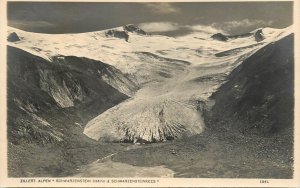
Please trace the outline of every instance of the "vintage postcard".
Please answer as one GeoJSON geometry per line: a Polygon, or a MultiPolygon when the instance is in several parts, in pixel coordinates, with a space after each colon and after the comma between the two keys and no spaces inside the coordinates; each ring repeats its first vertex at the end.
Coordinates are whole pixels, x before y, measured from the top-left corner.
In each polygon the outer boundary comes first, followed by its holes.
{"type": "Polygon", "coordinates": [[[1,174],[0,187],[300,187],[299,158],[299,50],[300,5],[297,1],[89,1],[1,1],[1,121],[1,174]]]}

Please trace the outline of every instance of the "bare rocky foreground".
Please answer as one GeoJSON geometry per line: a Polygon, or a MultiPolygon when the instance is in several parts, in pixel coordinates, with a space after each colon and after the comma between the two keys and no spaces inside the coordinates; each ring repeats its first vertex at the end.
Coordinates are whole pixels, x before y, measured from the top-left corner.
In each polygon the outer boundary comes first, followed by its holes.
{"type": "Polygon", "coordinates": [[[28,33],[10,27],[8,42],[8,105],[9,165],[10,176],[36,176],[123,177],[199,177],[292,178],[293,150],[293,35],[290,28],[280,30],[269,28],[259,29],[240,36],[231,36],[196,33],[176,38],[148,34],[131,25],[106,31],[77,34],[55,35],[28,33]],[[59,41],[64,38],[63,46],[59,41]],[[127,174],[128,169],[133,173],[127,174]]]}

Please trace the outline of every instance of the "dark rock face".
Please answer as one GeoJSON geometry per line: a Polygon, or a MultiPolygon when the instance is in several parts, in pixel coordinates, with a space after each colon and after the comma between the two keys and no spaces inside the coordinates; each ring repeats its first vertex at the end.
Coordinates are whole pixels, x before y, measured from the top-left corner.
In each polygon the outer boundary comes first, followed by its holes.
{"type": "Polygon", "coordinates": [[[128,32],[132,33],[136,33],[142,35],[147,35],[147,33],[141,29],[136,26],[132,24],[127,25],[123,26],[123,31],[115,30],[113,29],[109,30],[105,33],[107,37],[114,37],[118,38],[123,39],[128,42],[129,40],[129,36],[128,32]]]}
{"type": "Polygon", "coordinates": [[[148,34],[143,30],[136,26],[132,24],[127,24],[129,25],[126,25],[122,28],[126,31],[131,32],[143,35],[144,35],[148,34]]]}
{"type": "Polygon", "coordinates": [[[8,121],[8,138],[10,142],[17,144],[27,142],[46,144],[47,143],[62,143],[67,141],[83,131],[83,125],[92,118],[109,108],[128,98],[125,94],[121,93],[103,80],[101,75],[105,75],[108,78],[119,74],[118,70],[102,62],[79,57],[69,56],[55,57],[52,63],[46,60],[19,49],[12,47],[8,47],[8,121]]]}
{"type": "Polygon", "coordinates": [[[147,35],[147,33],[138,27],[132,24],[128,24],[128,25],[123,26],[123,32],[122,30],[118,30],[112,29],[107,31],[105,34],[107,37],[114,37],[118,38],[123,39],[128,42],[129,40],[129,36],[128,32],[133,33],[139,34],[142,35],[147,35]]]}
{"type": "Polygon", "coordinates": [[[259,42],[265,39],[265,37],[264,37],[262,29],[260,29],[256,31],[254,35],[256,41],[259,42]]]}
{"type": "Polygon", "coordinates": [[[110,30],[106,32],[106,36],[109,37],[114,37],[122,39],[126,39],[124,40],[128,42],[129,38],[129,36],[127,32],[125,31],[110,30]]]}
{"type": "Polygon", "coordinates": [[[8,41],[11,42],[15,42],[20,41],[20,39],[18,35],[14,32],[12,32],[12,34],[11,32],[7,38],[8,41]]]}
{"type": "Polygon", "coordinates": [[[215,40],[223,41],[227,41],[228,39],[228,37],[227,37],[221,33],[218,33],[211,36],[211,38],[213,38],[215,40]]]}
{"type": "Polygon", "coordinates": [[[227,125],[226,129],[233,131],[237,131],[245,135],[254,135],[270,136],[274,134],[286,133],[288,137],[292,137],[294,106],[294,53],[293,44],[294,38],[292,34],[274,43],[268,45],[258,51],[247,59],[232,72],[229,77],[227,82],[221,86],[217,92],[212,95],[211,99],[216,102],[209,114],[210,123],[208,123],[212,128],[219,129],[223,126],[227,125]]]}

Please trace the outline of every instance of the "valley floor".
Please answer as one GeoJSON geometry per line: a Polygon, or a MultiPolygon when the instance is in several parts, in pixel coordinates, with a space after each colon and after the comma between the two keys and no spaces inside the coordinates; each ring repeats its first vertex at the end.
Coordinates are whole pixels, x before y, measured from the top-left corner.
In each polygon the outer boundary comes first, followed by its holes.
{"type": "Polygon", "coordinates": [[[108,176],[117,177],[125,177],[135,175],[139,176],[139,174],[131,174],[125,171],[119,170],[122,168],[112,168],[114,164],[122,163],[131,165],[135,167],[146,167],[151,168],[156,167],[156,174],[150,170],[148,176],[157,177],[168,177],[171,173],[164,168],[172,170],[174,177],[203,178],[292,178],[293,171],[292,166],[293,161],[292,144],[286,138],[273,137],[268,139],[264,138],[259,139],[253,137],[239,136],[232,134],[216,134],[208,130],[201,134],[190,138],[186,138],[182,140],[171,141],[167,143],[140,145],[133,149],[120,151],[116,154],[103,161],[101,160],[91,165],[82,167],[79,173],[81,177],[104,177],[108,176]]]}
{"type": "Polygon", "coordinates": [[[11,174],[13,177],[19,173],[29,176],[58,176],[62,177],[67,176],[94,177],[168,177],[209,178],[292,178],[293,171],[292,167],[293,161],[292,145],[291,139],[281,138],[283,137],[262,138],[242,136],[238,136],[230,133],[225,134],[217,133],[208,129],[200,135],[180,140],[157,143],[136,145],[129,143],[96,143],[87,145],[81,148],[71,148],[62,150],[58,149],[54,152],[53,148],[43,148],[31,146],[11,146],[9,157],[14,157],[14,164],[10,164],[11,174]],[[27,147],[28,153],[24,152],[19,155],[17,151],[21,151],[19,147],[27,147]],[[25,172],[17,171],[21,169],[25,172]]]}

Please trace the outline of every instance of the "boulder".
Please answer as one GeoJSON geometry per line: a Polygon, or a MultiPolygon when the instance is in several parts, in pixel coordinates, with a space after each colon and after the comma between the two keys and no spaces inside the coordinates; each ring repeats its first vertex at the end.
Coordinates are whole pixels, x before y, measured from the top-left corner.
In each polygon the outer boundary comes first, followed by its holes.
{"type": "Polygon", "coordinates": [[[8,41],[10,42],[14,42],[21,41],[18,35],[14,32],[12,32],[12,34],[11,32],[7,38],[8,41]]]}

